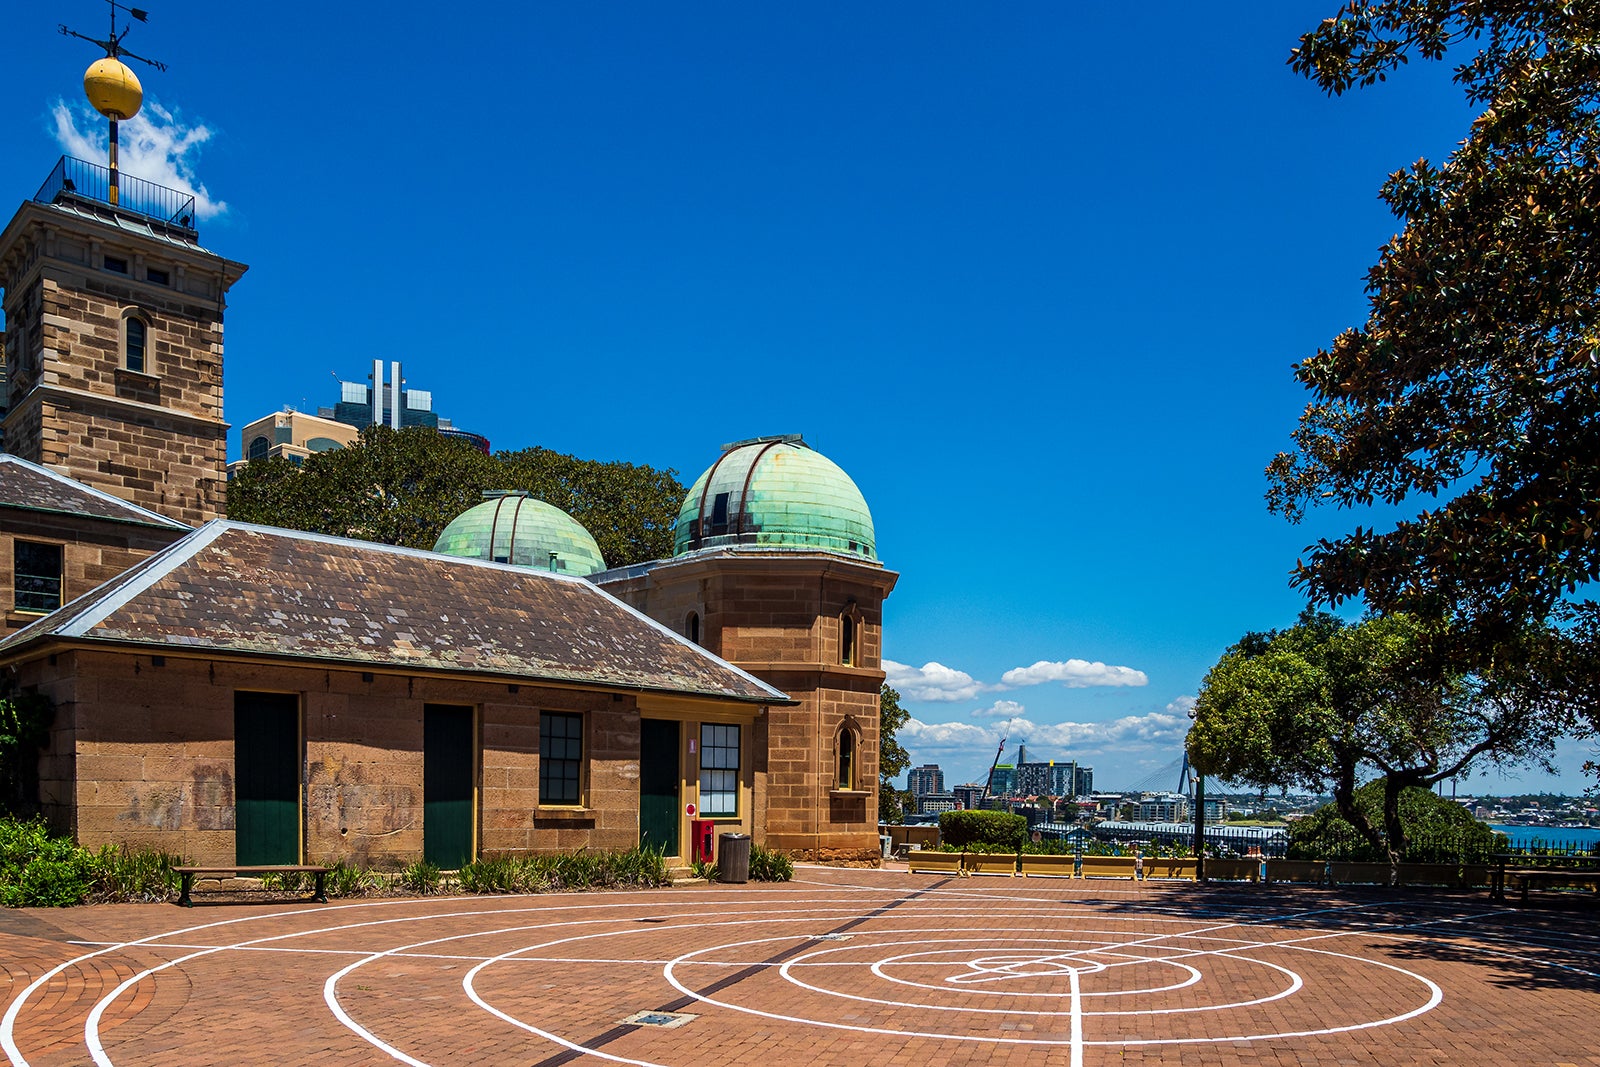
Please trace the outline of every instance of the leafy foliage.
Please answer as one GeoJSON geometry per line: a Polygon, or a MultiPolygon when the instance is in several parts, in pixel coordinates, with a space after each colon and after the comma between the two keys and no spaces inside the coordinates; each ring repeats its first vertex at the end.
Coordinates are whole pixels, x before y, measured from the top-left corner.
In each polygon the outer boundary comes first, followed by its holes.
{"type": "Polygon", "coordinates": [[[1375,848],[1403,854],[1405,835],[1397,804],[1402,790],[1457,776],[1483,760],[1509,764],[1545,759],[1563,720],[1564,702],[1538,673],[1513,661],[1498,672],[1467,676],[1440,667],[1437,650],[1450,636],[1410,615],[1374,616],[1355,624],[1309,611],[1288,631],[1248,634],[1208,672],[1196,704],[1196,719],[1187,742],[1190,761],[1202,773],[1263,788],[1300,788],[1319,793],[1331,784],[1338,811],[1375,848]],[[1382,831],[1354,801],[1358,777],[1373,769],[1386,780],[1382,831]]]}
{"type": "Polygon", "coordinates": [[[94,880],[89,899],[97,903],[125,902],[153,903],[168,900],[180,887],[181,878],[173,868],[181,865],[181,856],[145,848],[131,848],[123,844],[106,844],[95,855],[94,880]]]}
{"type": "Polygon", "coordinates": [[[1333,94],[1382,81],[1416,55],[1431,61],[1459,54],[1454,78],[1480,113],[1456,150],[1440,165],[1424,159],[1389,176],[1379,194],[1403,224],[1367,275],[1368,319],[1298,365],[1296,376],[1312,394],[1289,451],[1269,466],[1269,506],[1296,521],[1308,506],[1426,505],[1389,530],[1362,529],[1312,545],[1293,579],[1319,604],[1360,597],[1379,612],[1402,610],[1451,621],[1456,665],[1471,672],[1506,654],[1505,642],[1525,642],[1528,625],[1546,629],[1546,640],[1517,650],[1519,655],[1548,657],[1540,670],[1566,676],[1575,707],[1595,719],[1594,668],[1600,613],[1590,591],[1600,572],[1600,388],[1600,258],[1593,254],[1600,232],[1600,5],[1549,0],[1354,0],[1303,38],[1290,60],[1294,69],[1333,94]]]}
{"type": "Polygon", "coordinates": [[[989,846],[1008,851],[1019,851],[1028,839],[1026,818],[1012,813],[986,810],[958,810],[941,813],[939,821],[942,843],[962,849],[974,846],[989,846]]]}
{"type": "Polygon", "coordinates": [[[458,873],[461,890],[472,893],[534,893],[613,888],[662,886],[670,883],[670,875],[661,852],[647,848],[623,851],[582,850],[565,853],[542,853],[527,855],[499,854],[478,859],[463,865],[458,873]]]}
{"type": "Polygon", "coordinates": [[[758,844],[752,843],[749,865],[749,877],[755,881],[776,882],[792,880],[794,870],[792,860],[783,853],[767,849],[758,844]]]}
{"type": "Polygon", "coordinates": [[[441,890],[443,883],[443,876],[439,867],[424,860],[419,860],[404,867],[399,873],[397,880],[398,886],[405,891],[419,895],[433,895],[441,890]]]}
{"type": "Polygon", "coordinates": [[[909,713],[900,706],[900,693],[885,682],[880,691],[879,738],[879,822],[883,824],[897,824],[905,822],[905,795],[893,785],[893,780],[907,771],[911,762],[910,755],[898,741],[896,735],[909,719],[909,713]]]}
{"type": "MultiPolygon", "coordinates": [[[[1407,788],[1400,792],[1399,809],[1407,843],[1398,858],[1402,862],[1438,862],[1485,863],[1492,853],[1506,849],[1506,839],[1466,811],[1462,806],[1422,788],[1407,788]]],[[[1388,860],[1387,849],[1376,847],[1341,815],[1336,804],[1328,804],[1291,826],[1288,859],[1318,859],[1338,861],[1381,862],[1388,860]]],[[[1385,798],[1384,783],[1375,781],[1356,789],[1354,796],[1356,806],[1373,822],[1380,821],[1385,798]]]]}
{"type": "Polygon", "coordinates": [[[229,517],[240,520],[429,550],[449,521],[481,501],[483,490],[525,491],[570,514],[593,534],[608,566],[620,566],[671,556],[672,526],[685,492],[672,471],[625,463],[584,460],[538,447],[486,456],[466,442],[423,427],[395,429],[377,426],[364,429],[357,445],[309,456],[300,468],[279,457],[252,461],[229,483],[229,517]]]}
{"type": "Polygon", "coordinates": [[[77,846],[69,838],[52,835],[42,818],[27,820],[0,818],[0,907],[64,907],[91,901],[99,903],[162,901],[178,888],[178,877],[173,871],[180,858],[157,851],[108,844],[97,852],[77,846]]]}

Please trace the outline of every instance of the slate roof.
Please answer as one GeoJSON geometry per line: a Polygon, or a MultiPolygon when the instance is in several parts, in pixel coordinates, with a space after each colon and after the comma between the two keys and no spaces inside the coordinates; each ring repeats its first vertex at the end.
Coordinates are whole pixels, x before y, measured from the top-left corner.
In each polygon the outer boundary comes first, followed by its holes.
{"type": "Polygon", "coordinates": [[[527,568],[216,519],[117,578],[0,642],[0,659],[11,659],[30,646],[65,641],[172,652],[258,655],[349,666],[489,675],[526,682],[547,682],[710,696],[758,704],[793,703],[782,693],[660,625],[583,579],[527,568]]]}
{"type": "Polygon", "coordinates": [[[48,468],[9,454],[0,453],[0,506],[45,512],[84,516],[119,522],[181,530],[191,529],[185,524],[88,486],[48,468]]]}

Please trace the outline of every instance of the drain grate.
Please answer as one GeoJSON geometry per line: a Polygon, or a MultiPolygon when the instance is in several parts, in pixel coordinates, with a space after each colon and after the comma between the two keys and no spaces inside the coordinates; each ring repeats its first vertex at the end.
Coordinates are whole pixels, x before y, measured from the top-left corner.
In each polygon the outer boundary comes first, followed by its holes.
{"type": "Polygon", "coordinates": [[[853,935],[831,933],[829,934],[812,935],[809,939],[820,941],[847,941],[852,939],[853,935]]]}
{"type": "Polygon", "coordinates": [[[666,918],[656,917],[645,917],[636,919],[635,921],[641,923],[664,923],[668,921],[666,918]]]}
{"type": "Polygon", "coordinates": [[[668,1029],[680,1027],[699,1017],[692,1014],[655,1011],[643,1011],[630,1016],[620,1021],[624,1024],[655,1027],[668,1029]]]}

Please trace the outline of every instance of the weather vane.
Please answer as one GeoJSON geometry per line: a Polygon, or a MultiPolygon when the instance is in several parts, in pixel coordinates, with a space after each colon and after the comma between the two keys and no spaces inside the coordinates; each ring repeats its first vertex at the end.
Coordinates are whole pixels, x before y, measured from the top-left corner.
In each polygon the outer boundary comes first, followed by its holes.
{"type": "Polygon", "coordinates": [[[109,120],[109,203],[118,204],[118,122],[135,116],[142,105],[142,86],[133,71],[120,59],[124,56],[147,64],[162,72],[167,69],[164,63],[135,54],[124,48],[122,43],[132,26],[125,26],[119,35],[117,28],[117,11],[124,11],[134,20],[143,23],[148,21],[148,11],[123,5],[113,0],[106,0],[110,9],[110,31],[107,39],[98,39],[75,32],[63,24],[58,27],[61,34],[89,42],[103,48],[106,56],[91,64],[84,75],[85,92],[92,106],[109,120]]]}

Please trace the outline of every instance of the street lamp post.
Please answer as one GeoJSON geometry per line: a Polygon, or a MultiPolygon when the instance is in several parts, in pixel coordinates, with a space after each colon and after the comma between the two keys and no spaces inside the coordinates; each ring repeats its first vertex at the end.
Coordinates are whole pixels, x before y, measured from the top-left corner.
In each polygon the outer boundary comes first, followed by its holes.
{"type": "MultiPolygon", "coordinates": [[[[1195,776],[1194,805],[1194,848],[1196,859],[1196,880],[1202,883],[1206,882],[1205,861],[1205,775],[1197,772],[1195,776]]],[[[1196,713],[1194,708],[1190,708],[1188,714],[1192,721],[1195,717],[1196,713]]],[[[1186,761],[1187,759],[1187,737],[1186,739],[1186,761]]]]}

